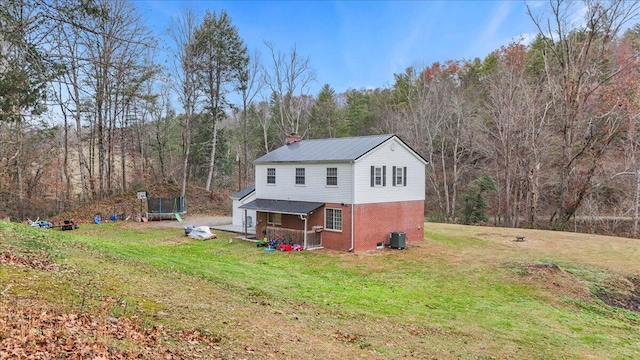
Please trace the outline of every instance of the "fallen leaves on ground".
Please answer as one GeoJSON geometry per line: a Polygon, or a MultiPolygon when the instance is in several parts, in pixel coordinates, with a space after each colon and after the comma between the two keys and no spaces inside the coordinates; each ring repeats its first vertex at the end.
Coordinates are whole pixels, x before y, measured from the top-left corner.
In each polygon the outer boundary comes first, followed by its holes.
{"type": "Polygon", "coordinates": [[[221,356],[217,338],[205,335],[196,330],[183,330],[175,332],[166,331],[162,326],[143,326],[139,318],[123,318],[117,319],[107,316],[94,316],[84,313],[71,313],[45,307],[33,301],[25,300],[8,299],[0,303],[0,359],[79,359],[83,358],[100,359],[123,359],[138,358],[161,359],[191,359],[208,353],[208,358],[221,356]]]}
{"type": "Polygon", "coordinates": [[[21,254],[17,254],[9,250],[7,250],[0,253],[0,263],[2,264],[20,267],[26,267],[38,270],[51,271],[58,271],[59,269],[57,264],[49,259],[47,251],[41,250],[35,253],[21,254]]]}

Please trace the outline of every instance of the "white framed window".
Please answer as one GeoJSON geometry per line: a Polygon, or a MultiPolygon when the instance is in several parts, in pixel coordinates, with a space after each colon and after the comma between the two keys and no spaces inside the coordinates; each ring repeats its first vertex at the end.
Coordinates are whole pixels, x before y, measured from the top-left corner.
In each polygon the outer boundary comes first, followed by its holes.
{"type": "Polygon", "coordinates": [[[295,171],[295,184],[298,185],[305,185],[305,168],[296,168],[295,171]]]}
{"type": "Polygon", "coordinates": [[[331,168],[327,168],[326,183],[327,186],[337,186],[337,168],[333,167],[331,168]]]}
{"type": "Polygon", "coordinates": [[[342,209],[330,208],[325,208],[325,229],[338,231],[342,231],[342,209]]]}
{"type": "Polygon", "coordinates": [[[282,214],[278,213],[267,213],[267,224],[270,225],[281,225],[282,221],[282,214]]]}
{"type": "Polygon", "coordinates": [[[276,169],[274,168],[267,168],[267,184],[276,184],[276,169]]]}
{"type": "Polygon", "coordinates": [[[382,187],[386,186],[386,166],[371,166],[371,187],[382,187]]]}
{"type": "Polygon", "coordinates": [[[393,186],[406,186],[407,171],[406,167],[399,167],[394,166],[393,169],[393,186]]]}

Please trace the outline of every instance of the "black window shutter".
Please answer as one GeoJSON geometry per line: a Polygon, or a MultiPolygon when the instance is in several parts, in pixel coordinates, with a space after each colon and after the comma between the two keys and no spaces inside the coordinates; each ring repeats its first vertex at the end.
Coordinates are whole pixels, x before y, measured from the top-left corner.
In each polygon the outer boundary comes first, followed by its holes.
{"type": "Polygon", "coordinates": [[[382,169],[382,185],[383,187],[386,186],[386,166],[383,166],[382,169]]]}
{"type": "Polygon", "coordinates": [[[396,166],[393,166],[392,177],[392,185],[395,186],[396,186],[396,166]]]}
{"type": "Polygon", "coordinates": [[[375,185],[375,167],[373,166],[371,166],[371,187],[374,187],[375,185]]]}
{"type": "Polygon", "coordinates": [[[404,167],[403,170],[403,186],[406,186],[407,184],[407,167],[404,167]]]}

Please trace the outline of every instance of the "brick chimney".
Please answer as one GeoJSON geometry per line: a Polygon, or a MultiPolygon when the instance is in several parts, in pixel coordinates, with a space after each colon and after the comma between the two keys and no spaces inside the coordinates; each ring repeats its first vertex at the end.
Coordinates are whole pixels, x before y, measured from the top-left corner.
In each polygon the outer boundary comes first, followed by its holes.
{"type": "Polygon", "coordinates": [[[302,137],[301,136],[296,134],[297,133],[291,133],[291,134],[287,136],[285,144],[288,145],[301,141],[302,137]]]}

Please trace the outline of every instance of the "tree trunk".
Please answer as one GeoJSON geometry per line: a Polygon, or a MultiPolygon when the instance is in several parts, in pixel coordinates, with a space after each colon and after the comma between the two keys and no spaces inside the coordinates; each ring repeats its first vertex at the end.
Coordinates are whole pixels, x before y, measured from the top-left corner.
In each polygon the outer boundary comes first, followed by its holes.
{"type": "Polygon", "coordinates": [[[636,171],[636,186],[634,206],[633,232],[633,237],[638,237],[638,220],[639,216],[640,194],[640,169],[639,167],[636,171]]]}

